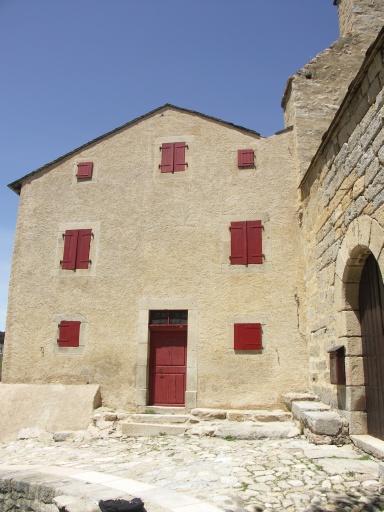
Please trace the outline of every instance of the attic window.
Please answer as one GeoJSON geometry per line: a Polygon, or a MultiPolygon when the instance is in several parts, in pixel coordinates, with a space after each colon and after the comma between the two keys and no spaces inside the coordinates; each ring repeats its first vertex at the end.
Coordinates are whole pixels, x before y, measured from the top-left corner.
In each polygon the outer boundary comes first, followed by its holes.
{"type": "Polygon", "coordinates": [[[238,150],[238,168],[253,168],[254,166],[254,150],[252,149],[240,149],[242,150],[238,150]]]}
{"type": "Polygon", "coordinates": [[[161,154],[161,163],[158,165],[162,173],[172,173],[181,171],[185,171],[185,170],[188,165],[184,158],[186,158],[185,151],[188,147],[185,142],[179,142],[175,143],[163,143],[160,148],[161,154]]]}
{"type": "Polygon", "coordinates": [[[88,180],[92,179],[93,171],[93,162],[82,162],[77,164],[77,172],[76,176],[78,181],[88,180]]]}

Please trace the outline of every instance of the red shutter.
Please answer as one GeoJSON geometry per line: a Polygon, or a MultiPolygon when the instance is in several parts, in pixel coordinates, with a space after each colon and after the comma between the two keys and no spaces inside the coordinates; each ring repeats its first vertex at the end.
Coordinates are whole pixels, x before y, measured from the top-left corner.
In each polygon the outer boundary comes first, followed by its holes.
{"type": "Polygon", "coordinates": [[[81,321],[62,321],[59,325],[59,337],[57,341],[59,346],[64,347],[78,347],[79,345],[80,331],[80,327],[81,321]]]}
{"type": "Polygon", "coordinates": [[[247,221],[247,258],[248,264],[263,264],[262,243],[262,224],[260,220],[256,221],[247,221]]]}
{"type": "Polygon", "coordinates": [[[262,350],[262,331],[261,324],[257,323],[243,323],[239,324],[234,324],[234,350],[262,350]]]}
{"type": "Polygon", "coordinates": [[[64,235],[64,250],[63,259],[61,263],[63,269],[71,270],[75,270],[76,266],[76,257],[78,237],[78,230],[67,230],[64,235]]]}
{"type": "Polygon", "coordinates": [[[247,229],[245,220],[240,222],[232,222],[230,227],[231,235],[231,252],[230,261],[232,265],[247,265],[247,229]]]}
{"type": "Polygon", "coordinates": [[[76,269],[88,269],[90,261],[89,257],[90,255],[90,245],[92,234],[92,229],[82,229],[78,231],[78,241],[76,263],[76,269]]]}
{"type": "Polygon", "coordinates": [[[82,162],[77,165],[77,176],[78,180],[86,179],[90,179],[92,178],[93,170],[93,162],[82,162]]]}
{"type": "Polygon", "coordinates": [[[180,142],[182,143],[174,143],[174,170],[175,172],[180,171],[184,171],[187,165],[185,161],[185,150],[187,146],[184,142],[180,142]]]}
{"type": "Polygon", "coordinates": [[[254,150],[250,149],[245,149],[241,150],[238,150],[238,167],[241,168],[250,168],[254,167],[254,150]]]}
{"type": "Polygon", "coordinates": [[[162,173],[170,172],[174,172],[174,144],[170,143],[163,143],[161,149],[162,156],[161,161],[160,168],[162,173]]]}

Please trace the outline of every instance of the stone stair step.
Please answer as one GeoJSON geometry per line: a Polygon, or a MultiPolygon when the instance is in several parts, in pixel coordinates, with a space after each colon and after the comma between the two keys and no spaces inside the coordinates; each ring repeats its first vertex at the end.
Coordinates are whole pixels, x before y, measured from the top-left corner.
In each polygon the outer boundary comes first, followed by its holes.
{"type": "Polygon", "coordinates": [[[144,406],[140,411],[141,413],[158,414],[185,414],[186,412],[186,408],[184,407],[160,406],[144,406]]]}
{"type": "Polygon", "coordinates": [[[305,412],[310,411],[326,411],[330,410],[330,406],[321,402],[309,401],[293,401],[292,404],[292,413],[294,418],[298,420],[302,420],[305,412]]]}
{"type": "Polygon", "coordinates": [[[304,422],[313,433],[317,435],[328,436],[336,436],[341,433],[343,422],[341,417],[336,411],[325,410],[321,411],[306,411],[303,418],[304,422]]]}
{"type": "MultiPolygon", "coordinates": [[[[366,434],[367,435],[351,435],[350,438],[355,445],[362,450],[370,454],[379,459],[384,460],[384,441],[378,438],[376,438],[370,435],[366,434]]],[[[384,466],[381,464],[380,472],[382,478],[384,475],[384,466]]]]}
{"type": "Polygon", "coordinates": [[[289,412],[281,410],[228,410],[227,413],[227,419],[230,421],[246,421],[269,422],[279,422],[288,421],[292,420],[292,414],[289,412]]]}
{"type": "Polygon", "coordinates": [[[207,420],[226,419],[227,413],[227,411],[223,409],[205,408],[196,408],[191,410],[191,414],[199,419],[203,420],[207,420]]]}
{"type": "MultiPolygon", "coordinates": [[[[253,439],[283,439],[296,437],[300,435],[300,431],[296,425],[292,422],[285,421],[283,422],[271,422],[267,423],[247,422],[224,422],[216,427],[213,436],[228,439],[238,439],[242,440],[253,439]]],[[[190,432],[193,433],[193,428],[190,432]]]]}
{"type": "Polygon", "coordinates": [[[187,425],[173,424],[143,423],[136,423],[125,421],[121,423],[120,427],[123,435],[132,436],[148,436],[171,435],[181,435],[185,433],[187,429],[187,425]]]}
{"type": "Polygon", "coordinates": [[[191,415],[201,420],[209,421],[216,420],[225,420],[242,422],[245,421],[272,422],[281,421],[288,421],[292,419],[291,413],[283,410],[248,410],[226,409],[196,408],[191,411],[191,415]]]}
{"type": "Polygon", "coordinates": [[[316,395],[312,393],[306,392],[290,392],[282,395],[282,398],[283,402],[290,411],[292,407],[292,402],[305,401],[319,401],[319,397],[316,395]]]}
{"type": "Polygon", "coordinates": [[[136,413],[128,415],[127,421],[135,423],[160,424],[158,423],[165,424],[170,424],[177,423],[175,424],[186,423],[189,421],[190,417],[189,415],[173,414],[146,414],[136,413]]]}

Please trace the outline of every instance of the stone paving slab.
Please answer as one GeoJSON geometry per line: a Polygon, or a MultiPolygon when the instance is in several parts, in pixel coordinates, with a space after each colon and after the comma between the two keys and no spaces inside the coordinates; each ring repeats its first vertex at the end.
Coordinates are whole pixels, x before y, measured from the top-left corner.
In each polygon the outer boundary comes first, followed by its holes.
{"type": "MultiPolygon", "coordinates": [[[[19,441],[0,445],[0,462],[15,471],[20,466],[24,467],[43,466],[56,467],[64,481],[62,492],[66,492],[64,486],[69,485],[66,479],[79,475],[72,489],[81,488],[81,482],[88,482],[87,489],[93,492],[101,486],[117,493],[116,497],[125,492],[133,495],[167,510],[173,495],[184,497],[177,501],[178,512],[211,512],[221,510],[228,512],[255,511],[258,506],[263,510],[301,512],[316,504],[324,506],[334,500],[336,495],[354,494],[358,500],[379,489],[378,470],[378,461],[368,456],[352,445],[340,447],[312,445],[303,438],[276,440],[238,440],[189,436],[161,436],[154,438],[92,439],[84,434],[59,442],[35,439],[19,441]],[[155,503],[154,496],[161,500],[155,503]],[[116,487],[111,488],[112,481],[116,487]]],[[[58,474],[53,472],[51,478],[58,478],[58,474]]]]}

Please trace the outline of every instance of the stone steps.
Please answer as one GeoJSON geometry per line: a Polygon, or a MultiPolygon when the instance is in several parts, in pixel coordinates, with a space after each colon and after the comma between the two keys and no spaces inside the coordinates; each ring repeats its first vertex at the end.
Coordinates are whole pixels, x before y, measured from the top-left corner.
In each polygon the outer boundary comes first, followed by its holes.
{"type": "Polygon", "coordinates": [[[182,424],[175,424],[153,423],[138,423],[127,421],[125,421],[120,423],[121,434],[133,437],[136,436],[148,436],[171,435],[181,435],[185,433],[187,429],[187,426],[182,424]]]}
{"type": "Polygon", "coordinates": [[[157,436],[162,434],[171,435],[178,435],[186,433],[192,435],[209,436],[238,439],[257,439],[274,438],[279,439],[293,437],[300,434],[298,428],[292,421],[292,413],[281,410],[237,410],[201,408],[192,410],[190,414],[171,413],[168,408],[147,408],[148,413],[134,413],[128,414],[124,421],[120,422],[120,430],[123,435],[130,436],[157,436]],[[156,409],[160,414],[154,413],[156,409]]]}
{"type": "Polygon", "coordinates": [[[345,444],[347,436],[347,426],[345,422],[338,412],[331,410],[330,406],[322,402],[314,395],[302,393],[302,394],[290,393],[284,396],[284,400],[287,406],[291,411],[294,419],[309,441],[318,444],[345,444]]]}
{"type": "Polygon", "coordinates": [[[214,423],[203,422],[190,428],[189,433],[193,435],[216,437],[233,440],[237,439],[242,440],[273,439],[286,439],[296,437],[300,435],[300,431],[296,424],[292,421],[276,422],[234,421],[225,420],[214,423]]]}
{"type": "Polygon", "coordinates": [[[94,425],[106,433],[110,431],[129,436],[190,435],[209,436],[233,439],[281,439],[295,437],[303,433],[312,442],[319,444],[343,444],[347,435],[347,426],[342,417],[328,405],[319,401],[318,397],[310,393],[289,393],[282,398],[290,411],[279,409],[270,410],[260,409],[250,409],[246,410],[217,408],[194,408],[189,415],[183,407],[165,407],[153,406],[143,407],[141,412],[123,414],[102,408],[94,413],[94,425]]]}
{"type": "Polygon", "coordinates": [[[127,419],[128,422],[136,423],[165,424],[181,424],[189,422],[191,418],[189,415],[173,414],[148,414],[137,413],[133,414],[130,414],[127,419]]]}
{"type": "Polygon", "coordinates": [[[245,421],[264,422],[280,422],[292,420],[292,413],[278,409],[274,410],[247,410],[225,409],[197,408],[191,411],[191,415],[201,421],[225,420],[241,422],[245,421]]]}
{"type": "Polygon", "coordinates": [[[146,406],[140,408],[139,413],[150,414],[184,414],[186,413],[186,409],[185,407],[161,406],[146,406]]]}

